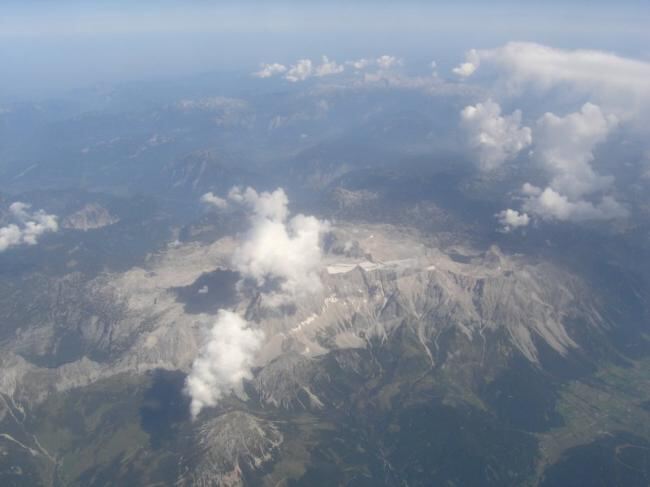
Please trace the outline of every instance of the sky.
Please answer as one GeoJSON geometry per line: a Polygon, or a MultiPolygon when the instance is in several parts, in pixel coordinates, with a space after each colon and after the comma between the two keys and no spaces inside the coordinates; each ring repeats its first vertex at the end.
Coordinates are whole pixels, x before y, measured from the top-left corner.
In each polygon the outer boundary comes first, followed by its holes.
{"type": "Polygon", "coordinates": [[[650,57],[647,28],[650,14],[642,1],[504,2],[482,2],[471,0],[456,2],[384,2],[380,1],[340,2],[266,2],[247,0],[235,3],[208,1],[79,1],[5,0],[0,7],[0,98],[23,97],[52,94],[95,84],[197,74],[205,72],[247,70],[270,58],[287,62],[291,59],[326,55],[349,58],[390,52],[406,59],[435,59],[441,67],[452,66],[458,56],[471,47],[493,47],[512,40],[534,41],[566,48],[577,47],[605,49],[640,58],[650,57]]]}

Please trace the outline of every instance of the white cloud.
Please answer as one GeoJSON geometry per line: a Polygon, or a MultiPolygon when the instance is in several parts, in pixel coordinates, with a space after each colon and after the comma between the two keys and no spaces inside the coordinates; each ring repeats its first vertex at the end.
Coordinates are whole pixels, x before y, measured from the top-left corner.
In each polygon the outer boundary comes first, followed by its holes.
{"type": "Polygon", "coordinates": [[[402,64],[402,60],[394,56],[388,55],[383,55],[375,59],[363,58],[351,61],[346,61],[345,64],[352,67],[357,71],[361,71],[374,66],[380,70],[389,70],[402,64]]]}
{"type": "Polygon", "coordinates": [[[191,371],[186,380],[185,391],[191,398],[191,414],[194,419],[204,407],[214,406],[225,396],[233,392],[242,392],[243,380],[253,378],[251,369],[256,352],[261,348],[265,336],[261,330],[252,329],[249,323],[236,313],[221,309],[218,314],[216,320],[198,357],[194,360],[191,371]]]}
{"type": "Polygon", "coordinates": [[[544,114],[537,122],[535,133],[536,144],[534,154],[535,158],[550,177],[549,185],[543,190],[528,183],[521,189],[526,198],[523,207],[525,211],[547,220],[555,219],[565,221],[607,220],[625,217],[627,213],[626,209],[611,196],[606,194],[599,200],[592,195],[607,191],[613,183],[613,177],[599,175],[592,166],[594,148],[606,139],[618,122],[616,117],[605,115],[599,107],[587,102],[580,111],[561,117],[551,113],[544,114]]]}
{"type": "Polygon", "coordinates": [[[512,42],[498,48],[468,51],[466,62],[454,71],[464,77],[470,76],[480,69],[502,81],[509,95],[523,94],[525,89],[541,92],[552,89],[565,89],[564,93],[581,100],[590,99],[594,102],[585,103],[579,111],[562,117],[548,112],[539,119],[534,129],[534,159],[550,179],[541,189],[528,184],[524,189],[524,210],[531,215],[544,219],[570,221],[605,220],[625,217],[628,211],[615,198],[612,191],[614,177],[599,174],[593,165],[595,148],[606,140],[614,129],[624,122],[643,123],[650,100],[650,63],[622,57],[602,51],[558,49],[529,42],[512,42]]]}
{"type": "Polygon", "coordinates": [[[252,219],[254,223],[258,219],[265,219],[283,222],[288,218],[288,199],[284,190],[280,188],[270,193],[266,192],[258,193],[255,189],[248,187],[243,190],[239,187],[232,187],[228,194],[228,199],[247,206],[253,211],[252,219]]]}
{"type": "Polygon", "coordinates": [[[39,237],[45,233],[56,232],[58,229],[58,221],[55,215],[48,214],[41,210],[30,212],[30,205],[20,202],[16,202],[9,206],[10,215],[16,222],[0,228],[0,253],[11,247],[21,245],[33,245],[37,244],[39,237]]]}
{"type": "Polygon", "coordinates": [[[245,279],[253,280],[260,289],[277,282],[277,288],[263,291],[263,304],[271,307],[289,303],[300,297],[320,291],[322,286],[320,278],[321,260],[322,253],[320,243],[322,234],[328,230],[329,226],[327,222],[319,220],[312,216],[297,215],[289,219],[288,200],[284,190],[278,189],[272,193],[266,192],[259,193],[250,187],[245,190],[233,187],[228,196],[231,200],[247,206],[252,210],[250,231],[233,256],[233,265],[245,279]]]}
{"type": "MultiPolygon", "coordinates": [[[[233,266],[242,276],[241,284],[251,279],[262,293],[262,303],[266,306],[277,306],[290,303],[297,298],[320,291],[321,250],[320,241],[322,235],[328,228],[328,224],[311,216],[297,215],[289,219],[288,199],[283,189],[259,193],[250,187],[245,189],[233,187],[228,194],[228,200],[249,208],[251,228],[232,258],[233,266]],[[276,283],[275,289],[267,289],[276,283]]],[[[252,378],[252,367],[256,354],[263,344],[264,336],[261,330],[252,329],[251,324],[236,313],[221,309],[217,318],[186,380],[185,391],[191,398],[191,412],[194,419],[204,407],[215,406],[223,397],[232,392],[242,393],[243,380],[252,378]]],[[[220,205],[227,200],[207,192],[201,199],[211,204],[216,200],[220,205]]]]}
{"type": "Polygon", "coordinates": [[[522,188],[521,193],[526,196],[537,196],[541,193],[541,189],[527,182],[523,184],[522,188]]]}
{"type": "Polygon", "coordinates": [[[466,56],[466,61],[453,71],[463,77],[471,76],[481,65],[496,69],[500,76],[504,77],[509,89],[517,91],[527,86],[545,90],[561,85],[565,85],[575,91],[589,96],[610,111],[615,111],[620,117],[639,110],[639,103],[647,104],[650,100],[650,63],[595,50],[564,50],[528,42],[512,42],[495,49],[469,51],[466,56]]]}
{"type": "Polygon", "coordinates": [[[311,60],[307,59],[301,59],[295,64],[290,67],[285,76],[288,81],[293,82],[303,81],[307,79],[312,76],[313,70],[313,65],[311,60]]]}
{"type": "Polygon", "coordinates": [[[466,61],[458,66],[452,69],[452,72],[462,78],[466,78],[472,75],[478,68],[480,64],[480,57],[478,51],[473,49],[466,53],[466,61]]]}
{"type": "Polygon", "coordinates": [[[509,232],[517,228],[527,226],[530,222],[530,217],[525,213],[521,213],[516,210],[510,209],[506,209],[497,214],[496,216],[504,231],[509,232]]]}
{"type": "Polygon", "coordinates": [[[595,50],[574,50],[558,49],[534,43],[522,42],[512,42],[498,48],[468,51],[465,63],[454,71],[465,78],[479,70],[494,74],[509,95],[531,94],[524,89],[538,93],[553,89],[581,100],[588,99],[593,101],[583,105],[581,109],[564,117],[547,112],[538,121],[533,131],[535,141],[534,158],[548,178],[548,183],[539,188],[529,185],[525,187],[523,208],[530,216],[550,220],[577,221],[614,219],[627,216],[627,211],[612,192],[614,177],[600,174],[593,165],[595,148],[606,140],[615,128],[624,123],[632,123],[645,130],[645,119],[650,99],[650,63],[595,50]]]}
{"type": "Polygon", "coordinates": [[[344,65],[338,64],[335,60],[331,60],[326,56],[322,56],[321,64],[316,65],[309,59],[301,59],[289,68],[285,75],[285,79],[291,82],[295,82],[304,81],[313,76],[316,77],[324,77],[342,73],[345,69],[344,65]]]}
{"type": "Polygon", "coordinates": [[[593,152],[596,146],[606,140],[609,134],[617,125],[617,118],[611,115],[605,115],[599,107],[587,102],[580,111],[561,117],[551,113],[546,113],[538,120],[535,132],[535,156],[552,176],[550,187],[570,197],[576,198],[604,189],[611,184],[612,178],[598,175],[590,164],[594,158],[593,152]]]}
{"type": "MultiPolygon", "coordinates": [[[[424,82],[420,79],[409,83],[409,79],[397,75],[395,68],[402,64],[402,60],[394,56],[388,55],[383,55],[375,59],[365,58],[346,61],[340,64],[326,56],[322,56],[320,63],[305,58],[299,60],[287,68],[283,65],[277,63],[261,65],[261,70],[253,74],[258,77],[264,78],[283,73],[286,80],[294,83],[304,81],[314,77],[324,77],[338,75],[346,71],[346,67],[352,68],[354,74],[364,76],[364,82],[374,83],[379,82],[389,82],[393,85],[416,84],[420,87],[424,82]]],[[[435,70],[435,63],[432,63],[433,77],[437,79],[437,74],[435,70]]]]}
{"type": "Polygon", "coordinates": [[[582,199],[573,201],[548,186],[544,191],[540,189],[537,195],[530,196],[524,203],[523,209],[545,220],[553,220],[582,222],[592,220],[609,220],[622,218],[626,217],[628,213],[626,209],[612,197],[606,195],[597,203],[582,199]]]}
{"type": "Polygon", "coordinates": [[[464,78],[469,76],[474,73],[478,66],[469,62],[465,62],[454,68],[452,71],[457,75],[464,78]]]}
{"type": "Polygon", "coordinates": [[[369,59],[365,58],[362,58],[357,60],[351,61],[346,61],[345,64],[352,67],[356,70],[363,70],[373,64],[373,61],[369,59]]]}
{"type": "Polygon", "coordinates": [[[461,113],[461,123],[468,134],[470,147],[478,154],[480,168],[485,171],[493,170],[501,166],[504,162],[513,158],[524,148],[530,145],[532,141],[531,129],[521,125],[521,113],[518,109],[510,115],[502,116],[500,106],[491,100],[472,106],[466,106],[461,113]]]}
{"type": "Polygon", "coordinates": [[[260,70],[254,73],[253,72],[253,76],[260,78],[267,78],[272,77],[276,75],[281,74],[287,71],[287,67],[279,63],[264,63],[260,65],[260,70]]]}
{"type": "Polygon", "coordinates": [[[213,194],[212,192],[208,192],[201,197],[201,202],[211,205],[217,208],[222,210],[227,208],[228,204],[227,200],[218,196],[213,194]]]}
{"type": "Polygon", "coordinates": [[[22,231],[16,224],[10,224],[4,227],[0,227],[0,253],[11,247],[19,245],[22,243],[22,231]]]}
{"type": "Polygon", "coordinates": [[[376,63],[379,68],[383,70],[387,70],[397,66],[401,64],[401,60],[394,56],[388,55],[383,55],[376,59],[376,63]]]}
{"type": "Polygon", "coordinates": [[[334,60],[330,61],[327,56],[323,56],[321,64],[315,68],[314,72],[314,76],[320,77],[343,73],[344,69],[344,66],[336,63],[334,60]]]}

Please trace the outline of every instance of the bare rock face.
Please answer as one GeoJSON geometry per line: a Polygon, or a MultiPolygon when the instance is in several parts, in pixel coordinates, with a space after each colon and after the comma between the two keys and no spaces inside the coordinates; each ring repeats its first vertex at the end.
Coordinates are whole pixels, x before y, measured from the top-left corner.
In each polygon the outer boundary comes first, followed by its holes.
{"type": "MultiPolygon", "coordinates": [[[[243,298],[237,309],[265,333],[266,341],[254,364],[261,369],[253,385],[263,403],[284,408],[318,408],[323,400],[310,386],[314,374],[309,360],[339,349],[366,349],[372,342],[389,342],[399,329],[405,329],[420,342],[420,350],[435,367],[464,362],[472,355],[481,365],[502,360],[499,356],[517,352],[534,364],[539,364],[538,344],[542,342],[563,357],[581,346],[569,324],[579,321],[588,333],[598,333],[605,325],[594,295],[582,281],[551,264],[530,262],[517,256],[504,256],[495,248],[483,253],[460,248],[445,253],[417,235],[390,226],[362,226],[336,227],[338,242],[355,241],[358,253],[328,253],[322,266],[323,293],[299,300],[288,313],[261,309],[243,298]]],[[[8,335],[0,345],[5,353],[5,375],[13,381],[0,381],[1,392],[12,396],[19,390],[22,401],[40,401],[50,390],[64,390],[123,373],[142,373],[157,368],[188,371],[199,350],[202,334],[213,325],[212,315],[188,313],[173,290],[181,286],[189,286],[215,267],[227,269],[236,241],[228,237],[208,245],[176,245],[151,258],[146,267],[115,274],[106,274],[86,283],[71,275],[61,281],[40,283],[38,298],[27,303],[29,312],[12,335],[8,335]],[[23,387],[21,377],[30,376],[30,386],[23,387]]],[[[16,302],[4,308],[14,313],[16,302]]]]}
{"type": "Polygon", "coordinates": [[[296,353],[289,352],[272,361],[259,372],[253,382],[253,386],[258,394],[261,401],[279,408],[292,409],[297,408],[306,409],[323,407],[323,403],[319,397],[312,392],[310,385],[312,384],[317,371],[312,360],[296,353]]]}
{"type": "Polygon", "coordinates": [[[81,209],[65,218],[63,222],[63,227],[67,229],[72,229],[76,230],[87,231],[102,228],[117,223],[120,219],[110,214],[110,213],[107,209],[97,204],[88,204],[81,209]]]}
{"type": "Polygon", "coordinates": [[[505,256],[496,248],[480,253],[459,249],[446,253],[417,240],[417,236],[395,233],[395,229],[379,227],[338,229],[344,233],[338,240],[355,239],[366,258],[336,253],[327,256],[326,271],[322,276],[324,287],[322,295],[297,304],[294,314],[279,316],[261,311],[251,317],[263,326],[269,342],[260,357],[262,366],[288,349],[311,358],[336,349],[349,348],[365,348],[371,340],[387,341],[402,326],[411,329],[432,361],[436,364],[454,350],[442,350],[442,336],[455,336],[454,341],[472,348],[483,348],[497,337],[535,364],[539,363],[538,343],[543,342],[563,357],[580,346],[569,330],[571,323],[578,321],[595,333],[605,326],[593,293],[583,282],[561,269],[543,262],[530,262],[516,256],[505,256]]]}
{"type": "Polygon", "coordinates": [[[257,470],[273,459],[274,454],[283,441],[283,437],[276,426],[259,418],[243,412],[236,411],[221,415],[201,425],[198,429],[195,450],[191,457],[182,460],[185,462],[184,472],[179,480],[177,485],[235,487],[245,485],[244,479],[245,473],[257,470]]]}
{"type": "MultiPolygon", "coordinates": [[[[289,414],[328,418],[333,413],[351,414],[352,409],[382,411],[409,391],[448,394],[452,401],[488,404],[482,392],[514,363],[545,373],[545,353],[570,358],[591,345],[610,324],[603,318],[598,294],[581,279],[550,263],[502,253],[497,247],[482,251],[459,247],[444,248],[412,231],[387,225],[336,225],[321,264],[322,291],[303,297],[282,310],[259,306],[259,296],[244,290],[232,279],[209,286],[231,286],[234,299],[228,304],[265,335],[264,343],[254,359],[252,379],[243,385],[248,397],[227,396],[217,410],[209,408],[195,423],[186,423],[177,430],[188,433],[176,440],[178,485],[239,486],[262,474],[281,477],[297,433],[281,421],[289,414]]],[[[0,317],[5,324],[0,340],[0,422],[13,425],[14,415],[22,421],[60,395],[83,396],[88,387],[108,379],[136,378],[157,369],[189,372],[216,317],[210,311],[185,305],[203,293],[207,277],[216,269],[228,270],[239,241],[229,236],[208,244],[175,242],[146,260],[143,266],[90,278],[71,273],[63,277],[32,276],[16,291],[9,282],[0,298],[0,317]]],[[[41,452],[37,438],[12,437],[2,440],[12,448],[49,459],[50,446],[41,452]]],[[[303,439],[320,434],[314,424],[300,431],[303,439]]]]}

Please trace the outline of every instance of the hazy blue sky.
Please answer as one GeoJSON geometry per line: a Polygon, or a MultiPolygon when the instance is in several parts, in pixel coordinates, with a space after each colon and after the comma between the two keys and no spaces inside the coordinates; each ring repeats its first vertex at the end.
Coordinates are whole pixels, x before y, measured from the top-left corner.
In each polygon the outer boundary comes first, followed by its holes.
{"type": "Polygon", "coordinates": [[[65,2],[4,0],[0,9],[0,89],[2,98],[52,93],[94,83],[191,74],[209,71],[249,69],[264,61],[289,61],[298,57],[328,55],[339,59],[388,53],[407,58],[434,59],[443,67],[457,60],[464,50],[473,47],[489,47],[511,40],[530,40],[563,47],[584,47],[604,49],[643,58],[650,57],[647,28],[650,17],[647,1],[499,2],[458,1],[454,2],[379,2],[363,1],[350,5],[343,2],[275,2],[243,1],[236,4],[210,1],[133,1],[65,2]]]}

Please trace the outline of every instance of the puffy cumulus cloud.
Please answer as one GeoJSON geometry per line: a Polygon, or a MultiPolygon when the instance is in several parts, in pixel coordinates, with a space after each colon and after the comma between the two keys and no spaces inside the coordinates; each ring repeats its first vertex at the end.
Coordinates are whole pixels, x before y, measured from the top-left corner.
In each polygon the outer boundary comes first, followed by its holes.
{"type": "Polygon", "coordinates": [[[260,65],[260,70],[254,73],[253,72],[253,76],[260,78],[267,78],[275,76],[283,73],[287,71],[287,67],[282,64],[278,63],[264,63],[260,65]]]}
{"type": "Polygon", "coordinates": [[[463,63],[452,69],[453,73],[462,78],[466,78],[470,76],[478,69],[480,62],[480,57],[478,51],[473,49],[466,53],[466,61],[463,63]]]}
{"type": "Polygon", "coordinates": [[[321,246],[321,237],[329,228],[329,224],[314,217],[299,214],[289,219],[288,199],[282,188],[272,192],[259,193],[250,187],[245,190],[233,187],[228,196],[231,200],[247,206],[251,209],[251,228],[244,240],[233,256],[233,265],[245,279],[251,280],[263,291],[262,298],[264,306],[277,306],[290,303],[296,299],[320,291],[322,287],[320,277],[322,251],[321,246]]]}
{"type": "Polygon", "coordinates": [[[519,90],[528,85],[544,90],[561,85],[565,85],[578,92],[588,95],[610,110],[617,110],[620,116],[639,111],[639,104],[647,105],[650,101],[650,63],[595,50],[573,50],[559,49],[528,42],[511,42],[497,49],[472,50],[467,53],[466,62],[454,69],[455,74],[465,77],[471,76],[480,66],[488,66],[494,69],[505,78],[508,87],[514,90],[519,90]]]}
{"type": "Polygon", "coordinates": [[[576,198],[605,188],[611,184],[613,178],[597,175],[591,164],[594,158],[593,149],[605,140],[613,129],[617,126],[618,121],[615,116],[604,114],[600,107],[587,102],[580,111],[561,117],[551,113],[544,114],[538,121],[535,131],[535,156],[552,176],[550,187],[570,197],[576,198]]]}
{"type": "Polygon", "coordinates": [[[402,61],[394,56],[388,55],[382,55],[376,59],[376,64],[380,69],[385,70],[391,69],[397,66],[401,65],[402,61]]]}
{"type": "Polygon", "coordinates": [[[373,61],[369,59],[365,58],[361,58],[361,59],[349,61],[346,61],[345,64],[359,71],[365,69],[373,64],[373,61]]]}
{"type": "Polygon", "coordinates": [[[212,191],[204,194],[201,198],[201,202],[206,203],[204,204],[210,205],[222,210],[228,208],[228,201],[225,199],[213,194],[212,191]]]}
{"type": "Polygon", "coordinates": [[[4,227],[0,227],[0,252],[4,251],[11,247],[19,245],[22,243],[22,231],[16,224],[11,224],[4,227]]]}
{"type": "Polygon", "coordinates": [[[303,81],[309,78],[313,73],[313,62],[309,59],[301,59],[289,68],[285,75],[285,79],[291,82],[303,81]]]}
{"type": "Polygon", "coordinates": [[[545,189],[538,188],[528,183],[523,186],[522,193],[525,197],[524,210],[545,220],[579,221],[596,220],[607,220],[625,217],[628,211],[611,196],[606,194],[599,200],[592,195],[606,192],[614,182],[612,177],[599,175],[592,166],[595,147],[606,139],[618,122],[616,117],[604,114],[598,106],[587,102],[580,111],[561,117],[551,113],[546,113],[538,120],[535,132],[536,143],[534,156],[550,177],[550,182],[545,189]]]}
{"type": "MultiPolygon", "coordinates": [[[[370,81],[377,81],[394,75],[395,68],[402,65],[402,60],[394,56],[388,55],[382,55],[375,59],[367,58],[346,61],[340,64],[326,56],[322,56],[320,63],[307,58],[301,59],[288,67],[278,63],[262,64],[260,70],[254,73],[255,77],[266,78],[282,74],[287,81],[294,83],[305,81],[311,78],[317,78],[338,75],[346,71],[346,67],[351,68],[354,74],[358,75],[362,74],[369,77],[370,81]]],[[[433,68],[435,74],[435,64],[433,68]]]]}
{"type": "MultiPolygon", "coordinates": [[[[291,82],[297,82],[304,81],[312,77],[323,77],[342,73],[345,69],[344,65],[330,59],[326,56],[322,56],[321,63],[317,64],[308,59],[301,59],[287,68],[287,67],[281,64],[277,63],[262,64],[260,70],[252,75],[259,78],[267,78],[283,74],[285,79],[291,82]]],[[[364,63],[361,60],[353,64],[360,66],[364,63]]]]}
{"type": "Polygon", "coordinates": [[[0,253],[13,246],[26,245],[35,245],[42,234],[58,231],[58,221],[55,215],[45,213],[43,210],[34,211],[30,211],[31,206],[21,202],[16,202],[9,206],[9,213],[15,222],[0,228],[0,253]]]}
{"type": "Polygon", "coordinates": [[[251,368],[256,354],[263,344],[264,335],[261,330],[252,329],[250,324],[236,313],[225,310],[220,310],[203,346],[198,357],[194,360],[191,371],[186,380],[185,391],[191,398],[191,413],[193,418],[197,417],[201,410],[205,407],[215,406],[223,397],[233,392],[243,392],[243,381],[252,378],[251,368]]]}
{"type": "Polygon", "coordinates": [[[509,232],[517,228],[527,226],[530,222],[530,217],[525,213],[520,213],[519,211],[511,209],[507,209],[498,213],[496,216],[504,231],[509,232]]]}
{"type": "Polygon", "coordinates": [[[549,181],[540,188],[529,185],[522,191],[524,199],[522,208],[529,216],[549,220],[575,221],[608,220],[625,217],[628,211],[615,198],[612,188],[614,181],[612,176],[599,174],[593,164],[595,148],[606,140],[623,122],[638,126],[644,120],[650,100],[650,63],[627,58],[596,50],[574,50],[558,49],[534,43],[512,42],[496,49],[474,50],[468,52],[465,62],[456,68],[455,73],[463,77],[469,77],[479,70],[494,74],[511,95],[523,94],[525,88],[537,94],[549,90],[564,90],[563,94],[591,100],[574,113],[562,117],[552,113],[545,113],[533,128],[534,144],[533,158],[547,175],[549,181]]]}
{"type": "Polygon", "coordinates": [[[325,56],[322,56],[321,64],[316,65],[309,59],[301,59],[289,68],[285,75],[285,79],[292,82],[304,81],[313,76],[316,77],[323,77],[342,73],[344,70],[344,66],[339,64],[325,56]]]}
{"type": "Polygon", "coordinates": [[[329,59],[327,56],[323,56],[321,64],[317,66],[314,70],[314,76],[320,77],[343,73],[344,69],[344,65],[338,64],[334,61],[329,59]]]}
{"type": "Polygon", "coordinates": [[[419,90],[425,92],[440,94],[450,94],[457,91],[457,85],[448,91],[451,85],[446,85],[438,76],[435,62],[431,63],[432,72],[430,76],[411,76],[403,72],[400,68],[403,64],[402,59],[389,55],[383,55],[370,62],[366,65],[372,69],[367,69],[362,73],[362,79],[353,81],[353,86],[360,87],[389,88],[409,90],[419,90]]]}
{"type": "Polygon", "coordinates": [[[584,199],[572,200],[547,186],[544,190],[537,188],[536,194],[530,195],[524,202],[523,209],[545,220],[552,220],[582,222],[592,220],[612,220],[626,217],[628,213],[626,209],[610,195],[603,196],[601,200],[595,203],[584,199]]]}
{"type": "Polygon", "coordinates": [[[402,60],[394,56],[385,54],[375,59],[363,58],[357,60],[347,61],[346,60],[345,65],[349,66],[358,71],[361,71],[373,67],[380,70],[390,70],[402,64],[402,60]]]}
{"type": "MultiPolygon", "coordinates": [[[[404,61],[392,55],[384,55],[377,58],[362,58],[344,61],[340,64],[324,56],[321,63],[307,59],[301,60],[291,65],[283,77],[290,82],[295,83],[316,79],[322,80],[318,84],[310,87],[310,94],[331,96],[335,93],[350,91],[369,90],[403,90],[416,91],[435,96],[473,96],[484,95],[485,91],[472,84],[466,83],[448,82],[439,77],[436,64],[432,62],[430,74],[412,75],[401,69],[404,61]],[[327,83],[328,77],[332,81],[327,83]]],[[[304,119],[307,115],[299,114],[295,116],[277,116],[270,122],[270,128],[276,128],[283,125],[304,119]]]]}
{"type": "Polygon", "coordinates": [[[285,75],[285,79],[291,82],[295,82],[304,81],[313,76],[316,77],[323,77],[342,73],[345,70],[344,65],[339,64],[325,56],[322,56],[321,64],[316,65],[309,59],[301,59],[289,68],[285,75]]]}
{"type": "MultiPolygon", "coordinates": [[[[251,228],[232,258],[233,266],[242,276],[241,286],[246,280],[252,280],[262,293],[262,301],[265,306],[277,306],[290,303],[297,298],[320,290],[321,235],[328,229],[328,224],[313,217],[300,214],[289,219],[288,199],[283,189],[259,193],[251,187],[244,189],[234,186],[227,195],[228,200],[208,193],[202,197],[203,201],[220,207],[232,203],[247,207],[250,211],[251,228]]],[[[262,348],[264,337],[263,332],[252,328],[251,324],[234,312],[221,309],[198,356],[193,363],[185,384],[185,392],[191,397],[191,415],[195,419],[203,408],[216,405],[225,396],[233,392],[243,394],[243,381],[252,378],[252,367],[256,354],[262,348]]]]}
{"type": "Polygon", "coordinates": [[[468,135],[471,148],[478,154],[480,168],[485,171],[495,170],[506,161],[513,158],[524,148],[530,145],[532,141],[531,129],[521,125],[521,113],[518,109],[510,115],[502,116],[500,106],[491,100],[472,106],[467,106],[461,112],[461,123],[468,135]]]}
{"type": "Polygon", "coordinates": [[[228,194],[228,198],[234,202],[248,206],[253,212],[252,219],[254,224],[258,219],[284,222],[288,216],[288,198],[283,189],[279,188],[272,192],[265,192],[259,193],[254,189],[250,187],[243,189],[240,187],[233,187],[228,194]]]}

